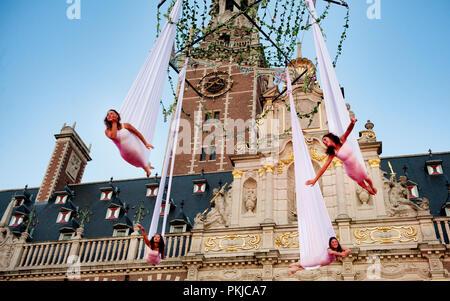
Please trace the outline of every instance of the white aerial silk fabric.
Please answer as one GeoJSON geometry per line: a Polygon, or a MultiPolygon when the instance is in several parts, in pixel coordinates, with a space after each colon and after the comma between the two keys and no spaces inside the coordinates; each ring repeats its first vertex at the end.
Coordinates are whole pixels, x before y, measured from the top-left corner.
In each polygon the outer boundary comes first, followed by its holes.
{"type": "MultiPolygon", "coordinates": [[[[151,237],[157,233],[159,219],[162,201],[164,193],[167,176],[167,173],[171,154],[175,155],[178,136],[178,132],[180,120],[183,96],[184,96],[185,76],[188,63],[188,58],[187,58],[182,69],[179,74],[179,91],[177,104],[175,114],[171,126],[168,144],[166,150],[161,177],[156,200],[149,232],[149,236],[151,237]]],[[[170,192],[173,172],[174,159],[172,161],[169,179],[169,185],[166,197],[166,205],[163,223],[167,222],[167,216],[169,209],[170,192]]],[[[162,232],[164,232],[165,223],[163,225],[162,232]]]]}
{"type": "MultiPolygon", "coordinates": [[[[350,123],[350,118],[339,84],[334,68],[319,26],[315,20],[311,20],[313,29],[313,33],[316,52],[322,89],[323,89],[329,131],[340,137],[344,134],[350,123]]],[[[365,163],[354,132],[352,131],[347,139],[346,143],[350,145],[359,162],[366,171],[365,163]]],[[[314,19],[317,19],[317,15],[313,1],[314,0],[306,0],[314,19]]]]}
{"type": "Polygon", "coordinates": [[[327,251],[328,247],[329,238],[335,235],[319,185],[317,184],[312,187],[305,185],[306,181],[315,177],[315,173],[297,114],[293,98],[292,91],[291,81],[288,68],[286,68],[286,76],[287,90],[290,106],[290,111],[292,126],[292,137],[294,158],[295,178],[295,187],[297,206],[298,225],[300,256],[300,262],[303,268],[315,268],[329,264],[334,260],[334,256],[330,256],[327,251]]]}
{"type": "MultiPolygon", "coordinates": [[[[186,58],[183,69],[180,71],[179,78],[178,87],[179,85],[179,91],[177,104],[174,118],[172,124],[176,126],[171,128],[171,135],[169,139],[169,147],[171,144],[170,151],[168,146],[164,162],[164,165],[168,164],[170,158],[170,154],[172,154],[170,163],[171,161],[170,172],[168,182],[168,187],[166,195],[165,209],[162,227],[161,234],[164,237],[166,227],[168,214],[170,209],[170,200],[172,181],[177,148],[178,142],[178,138],[179,128],[181,116],[182,103],[184,95],[185,87],[185,79],[187,67],[190,58],[186,58]],[[170,140],[170,139],[172,139],[172,145],[170,140]]],[[[164,166],[165,170],[163,175],[167,173],[167,168],[164,166]]],[[[162,189],[160,184],[159,190],[162,189]]]]}
{"type": "MultiPolygon", "coordinates": [[[[127,95],[119,111],[122,122],[129,123],[135,127],[143,136],[150,145],[153,139],[156,123],[158,116],[160,102],[162,95],[168,67],[176,32],[176,24],[173,24],[167,21],[159,37],[156,41],[152,49],[127,95]]],[[[178,0],[172,8],[170,16],[170,20],[176,23],[180,15],[182,0],[178,0]]]]}

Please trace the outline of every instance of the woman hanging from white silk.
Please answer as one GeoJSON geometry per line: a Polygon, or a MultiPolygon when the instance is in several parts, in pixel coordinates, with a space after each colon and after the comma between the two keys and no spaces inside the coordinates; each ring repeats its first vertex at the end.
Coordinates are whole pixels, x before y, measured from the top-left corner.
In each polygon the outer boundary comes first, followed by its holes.
{"type": "Polygon", "coordinates": [[[151,174],[150,170],[155,168],[149,163],[149,156],[150,154],[149,149],[154,147],[147,142],[141,133],[128,123],[121,123],[120,114],[114,110],[109,110],[104,120],[106,126],[105,135],[113,141],[118,148],[123,159],[134,166],[143,168],[145,171],[148,178],[151,174]]]}
{"type": "Polygon", "coordinates": [[[331,163],[334,157],[336,157],[342,161],[347,174],[350,178],[356,182],[363,188],[367,190],[371,195],[375,195],[377,193],[377,189],[373,186],[373,182],[368,176],[365,170],[356,157],[348,143],[346,143],[348,137],[352,130],[357,119],[352,117],[351,122],[346,131],[341,137],[339,137],[331,133],[323,136],[322,141],[327,147],[328,159],[314,179],[306,181],[306,185],[310,185],[314,186],[317,181],[323,174],[331,163]]]}

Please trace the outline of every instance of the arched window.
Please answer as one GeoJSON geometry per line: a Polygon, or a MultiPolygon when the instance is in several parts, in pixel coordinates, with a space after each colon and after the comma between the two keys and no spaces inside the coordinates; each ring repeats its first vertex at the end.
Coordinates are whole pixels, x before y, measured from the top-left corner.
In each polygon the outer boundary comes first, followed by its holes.
{"type": "Polygon", "coordinates": [[[234,5],[232,0],[226,0],[225,9],[226,10],[233,11],[234,5]]]}

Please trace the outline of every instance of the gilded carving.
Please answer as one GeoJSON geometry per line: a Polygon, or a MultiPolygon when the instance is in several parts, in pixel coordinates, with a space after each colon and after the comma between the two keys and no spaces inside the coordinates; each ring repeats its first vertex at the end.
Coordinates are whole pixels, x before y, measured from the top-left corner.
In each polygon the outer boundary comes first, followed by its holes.
{"type": "Polygon", "coordinates": [[[259,168],[258,170],[258,174],[261,178],[263,176],[264,170],[263,168],[259,168]]]}
{"type": "Polygon", "coordinates": [[[332,161],[335,167],[339,167],[343,166],[343,162],[337,158],[335,157],[332,161]]]}
{"type": "Polygon", "coordinates": [[[241,235],[232,234],[228,235],[211,237],[206,238],[205,243],[205,252],[218,252],[222,251],[231,252],[239,250],[256,250],[260,248],[261,237],[257,234],[253,234],[241,235]]]}
{"type": "Polygon", "coordinates": [[[273,165],[265,165],[263,166],[266,172],[269,173],[273,173],[275,166],[273,165]]]}
{"type": "Polygon", "coordinates": [[[242,170],[234,170],[232,173],[234,179],[238,179],[242,178],[243,172],[242,170]]]}
{"type": "Polygon", "coordinates": [[[311,148],[310,150],[310,154],[311,158],[319,162],[321,162],[325,160],[328,156],[327,154],[321,155],[318,154],[318,152],[316,148],[311,148]]]}
{"type": "Polygon", "coordinates": [[[356,244],[375,244],[373,243],[388,244],[397,242],[401,242],[400,243],[413,241],[416,242],[418,241],[418,236],[417,238],[418,231],[415,226],[387,226],[383,227],[378,227],[366,228],[358,229],[354,230],[354,236],[356,239],[356,244]]]}
{"type": "Polygon", "coordinates": [[[368,162],[370,167],[374,168],[379,167],[380,167],[380,164],[381,160],[379,159],[369,159],[368,162]]]}
{"type": "Polygon", "coordinates": [[[284,233],[279,236],[275,238],[275,244],[277,247],[284,248],[299,248],[299,246],[298,239],[296,240],[298,237],[298,233],[297,231],[295,232],[290,232],[284,233]]]}

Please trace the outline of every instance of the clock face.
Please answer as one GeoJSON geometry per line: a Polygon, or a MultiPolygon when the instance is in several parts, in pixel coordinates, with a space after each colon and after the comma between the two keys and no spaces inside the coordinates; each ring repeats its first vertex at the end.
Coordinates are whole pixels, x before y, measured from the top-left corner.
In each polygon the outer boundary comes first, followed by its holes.
{"type": "Polygon", "coordinates": [[[205,97],[214,98],[220,96],[224,94],[230,90],[233,82],[229,74],[225,72],[220,71],[216,71],[205,75],[199,83],[197,87],[203,90],[203,94],[205,97]]]}

